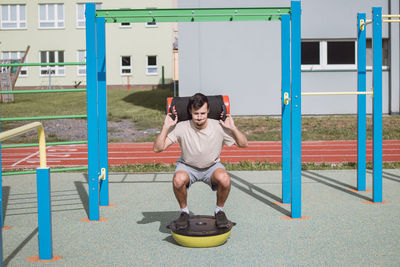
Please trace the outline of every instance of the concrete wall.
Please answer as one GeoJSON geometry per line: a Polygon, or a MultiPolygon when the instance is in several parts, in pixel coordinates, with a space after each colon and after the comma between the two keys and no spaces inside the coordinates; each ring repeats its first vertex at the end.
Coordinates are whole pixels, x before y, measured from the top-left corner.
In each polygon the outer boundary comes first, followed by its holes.
{"type": "MultiPolygon", "coordinates": [[[[1,38],[0,51],[25,51],[27,44],[31,46],[28,56],[28,62],[40,62],[39,51],[52,50],[64,50],[65,62],[77,62],[77,50],[85,50],[85,28],[77,28],[77,3],[93,2],[102,3],[102,9],[133,8],[137,9],[150,8],[172,8],[173,1],[157,0],[137,0],[133,1],[117,0],[88,1],[70,0],[66,1],[46,0],[35,1],[17,0],[1,0],[0,5],[15,4],[25,4],[27,11],[27,29],[19,30],[8,30],[0,29],[1,38]],[[47,3],[64,3],[65,25],[64,29],[38,29],[38,5],[47,3]]],[[[118,24],[106,24],[107,66],[107,84],[112,85],[126,85],[128,77],[120,75],[120,56],[132,56],[133,62],[133,74],[129,77],[131,85],[156,85],[161,83],[161,67],[165,65],[165,78],[167,82],[172,81],[172,52],[173,36],[172,23],[160,23],[157,28],[146,27],[145,23],[137,23],[128,28],[123,28],[118,24]],[[158,55],[158,75],[146,75],[146,55],[158,55]]],[[[19,77],[16,86],[48,87],[49,82],[48,76],[40,76],[40,67],[28,67],[28,77],[19,77]]],[[[51,81],[53,88],[64,86],[72,86],[76,82],[82,81],[83,86],[86,82],[86,77],[77,75],[77,66],[66,67],[64,76],[52,77],[51,81]]]]}
{"type": "MultiPolygon", "coordinates": [[[[187,96],[199,91],[206,94],[229,94],[231,101],[233,115],[279,115],[281,111],[280,103],[281,91],[281,65],[280,22],[217,22],[215,23],[179,23],[180,83],[180,96],[187,96]]],[[[398,13],[398,4],[390,6],[389,1],[367,0],[348,1],[344,0],[331,1],[327,0],[302,0],[302,40],[356,40],[356,17],[358,12],[365,12],[370,19],[373,6],[383,6],[383,14],[389,13],[389,5],[392,9],[390,13],[398,13]]],[[[302,91],[355,91],[357,87],[356,67],[352,69],[343,71],[336,70],[302,71],[302,91]]],[[[357,103],[355,96],[308,96],[303,98],[302,107],[302,114],[352,114],[356,112],[357,103]]],[[[181,0],[178,7],[223,7],[290,6],[290,1],[258,1],[252,0],[244,1],[181,0]]],[[[399,74],[397,65],[397,73],[390,75],[389,70],[385,70],[383,74],[383,113],[399,112],[399,83],[390,78],[399,74]]],[[[390,37],[398,41],[391,43],[391,61],[398,64],[399,58],[398,45],[399,34],[397,29],[397,35],[390,37]]],[[[383,37],[389,39],[389,30],[388,24],[383,25],[383,37]]],[[[367,75],[367,90],[372,88],[371,71],[367,75]]],[[[368,112],[371,112],[371,97],[367,97],[368,112]]],[[[367,27],[367,37],[371,39],[371,27],[367,27]]]]}

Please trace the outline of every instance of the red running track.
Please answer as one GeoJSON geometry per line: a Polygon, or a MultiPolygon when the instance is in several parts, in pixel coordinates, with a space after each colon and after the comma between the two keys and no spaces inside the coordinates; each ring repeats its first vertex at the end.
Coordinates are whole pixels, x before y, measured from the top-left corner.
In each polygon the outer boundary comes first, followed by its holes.
{"type": "MultiPolygon", "coordinates": [[[[154,153],[152,150],[152,143],[109,143],[109,165],[119,165],[141,163],[175,163],[180,154],[180,148],[177,144],[172,146],[162,153],[154,153]]],[[[309,141],[302,143],[302,162],[330,163],[357,162],[357,141],[309,141]]],[[[274,163],[281,162],[281,142],[263,142],[249,142],[248,148],[224,147],[221,156],[221,162],[260,161],[265,161],[274,163]]],[[[47,146],[47,163],[49,167],[68,167],[85,166],[88,164],[87,155],[87,145],[66,145],[64,146],[47,146]]],[[[38,148],[10,148],[2,149],[2,169],[30,168],[35,168],[39,166],[39,153],[38,148]]],[[[400,140],[385,140],[383,143],[383,162],[393,162],[400,161],[400,140]]],[[[367,143],[367,161],[372,161],[372,144],[369,140],[367,143]]]]}

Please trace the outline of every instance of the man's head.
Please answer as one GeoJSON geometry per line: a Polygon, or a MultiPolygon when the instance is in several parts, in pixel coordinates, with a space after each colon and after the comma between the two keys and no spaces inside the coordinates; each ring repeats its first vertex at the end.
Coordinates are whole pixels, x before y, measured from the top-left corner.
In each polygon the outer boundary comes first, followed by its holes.
{"type": "Polygon", "coordinates": [[[188,107],[188,111],[191,115],[192,116],[192,120],[196,128],[201,128],[206,125],[208,113],[209,113],[209,108],[207,96],[204,95],[200,93],[196,93],[196,94],[192,96],[189,100],[188,107]]]}

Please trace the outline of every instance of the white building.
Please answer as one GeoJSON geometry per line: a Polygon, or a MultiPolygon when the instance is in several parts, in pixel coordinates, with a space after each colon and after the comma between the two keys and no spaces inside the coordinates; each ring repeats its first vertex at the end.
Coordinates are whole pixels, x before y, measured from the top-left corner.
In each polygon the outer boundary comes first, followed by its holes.
{"type": "MultiPolygon", "coordinates": [[[[95,2],[99,9],[112,9],[129,8],[134,9],[157,8],[172,8],[174,1],[170,0],[137,0],[133,1],[119,0],[84,1],[74,0],[41,0],[37,1],[15,0],[1,0],[0,5],[0,53],[1,59],[21,58],[29,44],[30,48],[25,62],[39,62],[43,63],[52,62],[72,62],[85,61],[85,21],[84,10],[86,2],[95,2]]],[[[173,74],[173,57],[174,25],[170,23],[154,24],[139,23],[133,24],[127,23],[123,24],[106,24],[107,82],[109,87],[124,86],[148,87],[152,87],[161,83],[163,65],[166,84],[171,82],[173,74]]],[[[48,88],[50,82],[52,88],[71,87],[81,84],[86,85],[85,66],[64,66],[62,67],[53,67],[50,76],[48,67],[24,67],[21,72],[17,81],[16,87],[48,88]]]]}
{"type": "MultiPolygon", "coordinates": [[[[179,23],[180,95],[185,96],[199,91],[208,95],[219,94],[230,95],[232,115],[281,115],[281,23],[277,21],[246,22],[179,23]]],[[[399,0],[302,0],[301,34],[302,40],[302,92],[321,91],[357,91],[357,44],[357,13],[367,13],[367,19],[371,19],[373,7],[382,7],[382,14],[399,14],[399,0]]],[[[400,66],[399,23],[383,23],[383,114],[398,114],[400,110],[400,66]]],[[[302,114],[355,114],[357,110],[357,96],[302,96],[302,114]]],[[[181,0],[177,3],[179,8],[230,7],[290,7],[290,0],[181,0]]],[[[367,90],[372,90],[372,25],[367,25],[367,90]]],[[[367,95],[367,112],[372,113],[372,97],[367,95]]]]}

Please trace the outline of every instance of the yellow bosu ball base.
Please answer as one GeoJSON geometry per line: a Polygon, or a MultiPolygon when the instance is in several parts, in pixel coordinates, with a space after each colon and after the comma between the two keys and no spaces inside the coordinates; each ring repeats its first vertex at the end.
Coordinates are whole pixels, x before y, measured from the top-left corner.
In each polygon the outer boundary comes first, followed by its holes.
{"type": "Polygon", "coordinates": [[[171,231],[172,235],[175,240],[179,245],[187,247],[200,248],[213,247],[218,246],[224,244],[229,237],[231,232],[231,229],[227,232],[219,235],[209,236],[186,236],[174,233],[175,232],[171,231]]]}

